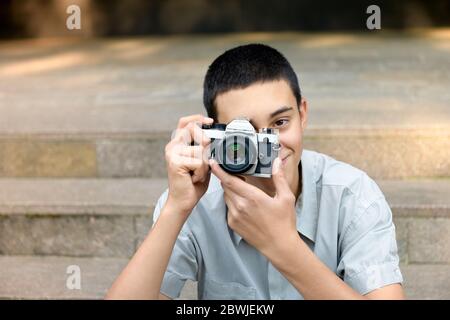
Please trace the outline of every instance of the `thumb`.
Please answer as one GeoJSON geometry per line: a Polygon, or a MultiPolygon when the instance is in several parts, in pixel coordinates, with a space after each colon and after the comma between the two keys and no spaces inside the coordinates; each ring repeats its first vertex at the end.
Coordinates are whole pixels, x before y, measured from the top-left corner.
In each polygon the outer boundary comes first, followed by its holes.
{"type": "Polygon", "coordinates": [[[227,177],[227,173],[224,171],[214,159],[209,159],[209,163],[211,170],[212,173],[220,180],[221,180],[227,177]]]}
{"type": "Polygon", "coordinates": [[[285,194],[287,192],[291,192],[290,188],[285,175],[284,171],[282,167],[282,163],[280,157],[277,157],[274,161],[272,169],[272,178],[274,185],[276,189],[276,194],[279,195],[285,194]]]}

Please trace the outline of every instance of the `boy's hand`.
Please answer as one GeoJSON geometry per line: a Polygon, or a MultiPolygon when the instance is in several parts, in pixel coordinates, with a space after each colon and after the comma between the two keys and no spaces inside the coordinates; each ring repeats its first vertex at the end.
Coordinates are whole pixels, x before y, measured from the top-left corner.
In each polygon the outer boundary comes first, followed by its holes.
{"type": "Polygon", "coordinates": [[[272,197],[268,195],[263,191],[256,187],[243,181],[237,177],[229,174],[222,169],[214,160],[210,160],[211,171],[220,179],[224,192],[224,196],[228,209],[228,225],[250,244],[267,256],[271,255],[276,249],[281,247],[289,240],[293,237],[298,236],[296,226],[295,197],[290,188],[283,171],[280,158],[277,158],[274,162],[272,170],[272,177],[276,191],[276,195],[272,197]]]}
{"type": "Polygon", "coordinates": [[[210,143],[210,139],[203,135],[202,130],[196,123],[205,124],[212,124],[213,120],[202,115],[192,115],[180,119],[174,136],[170,142],[165,146],[165,156],[167,167],[169,187],[169,193],[167,203],[172,208],[187,218],[192,210],[208,188],[210,175],[207,154],[207,149],[210,143]],[[190,146],[193,141],[199,145],[190,146]]]}

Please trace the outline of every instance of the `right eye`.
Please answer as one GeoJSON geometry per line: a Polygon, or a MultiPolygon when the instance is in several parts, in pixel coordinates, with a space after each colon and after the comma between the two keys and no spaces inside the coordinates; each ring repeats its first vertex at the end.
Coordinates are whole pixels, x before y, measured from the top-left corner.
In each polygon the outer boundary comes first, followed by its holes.
{"type": "Polygon", "coordinates": [[[276,128],[277,127],[282,127],[286,125],[289,121],[288,119],[284,118],[282,119],[280,119],[274,122],[276,128]]]}

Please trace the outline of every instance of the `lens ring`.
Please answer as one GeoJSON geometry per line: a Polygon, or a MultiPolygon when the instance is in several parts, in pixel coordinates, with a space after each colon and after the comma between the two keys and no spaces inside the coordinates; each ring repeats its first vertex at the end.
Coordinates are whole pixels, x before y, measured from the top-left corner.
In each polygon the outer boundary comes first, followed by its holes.
{"type": "Polygon", "coordinates": [[[231,135],[222,140],[220,147],[219,146],[217,157],[218,155],[219,164],[224,170],[230,173],[237,174],[242,174],[249,170],[256,162],[257,152],[256,146],[252,143],[248,136],[236,134],[235,135],[231,135]],[[241,159],[237,164],[235,160],[237,156],[235,152],[239,151],[239,159],[241,159]],[[234,152],[233,159],[230,159],[230,152],[234,152]],[[226,155],[228,150],[228,156],[226,155]],[[242,156],[244,157],[242,160],[242,156]]]}

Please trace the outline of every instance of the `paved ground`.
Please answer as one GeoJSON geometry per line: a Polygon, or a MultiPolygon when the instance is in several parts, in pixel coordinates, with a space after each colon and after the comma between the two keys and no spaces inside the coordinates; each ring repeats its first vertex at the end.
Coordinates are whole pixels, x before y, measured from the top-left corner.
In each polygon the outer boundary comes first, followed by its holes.
{"type": "Polygon", "coordinates": [[[214,36],[130,38],[99,40],[27,40],[0,42],[0,133],[64,133],[145,132],[164,131],[173,126],[179,116],[195,112],[202,112],[202,81],[207,68],[214,58],[228,48],[250,42],[263,42],[274,46],[283,52],[292,63],[299,76],[304,95],[310,100],[310,126],[315,127],[448,127],[450,123],[450,77],[448,71],[450,67],[450,29],[400,33],[318,34],[287,33],[277,34],[245,34],[214,36]]]}

